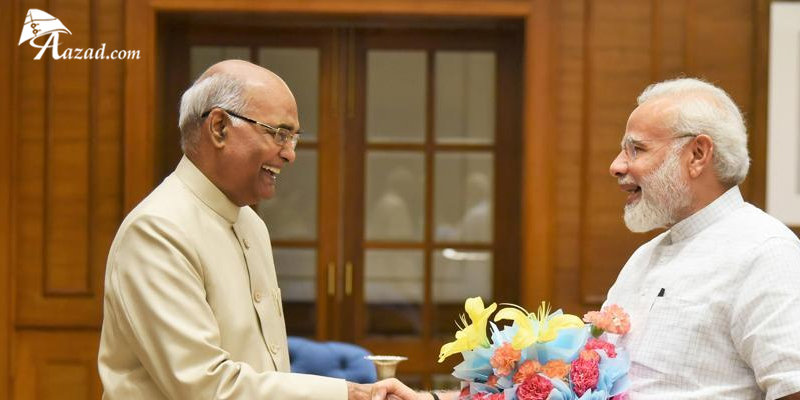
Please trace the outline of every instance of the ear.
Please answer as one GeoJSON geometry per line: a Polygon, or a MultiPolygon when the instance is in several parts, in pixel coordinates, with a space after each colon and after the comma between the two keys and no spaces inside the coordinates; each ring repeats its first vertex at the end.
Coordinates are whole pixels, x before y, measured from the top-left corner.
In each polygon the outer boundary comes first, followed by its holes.
{"type": "Polygon", "coordinates": [[[690,177],[695,178],[699,177],[704,171],[712,169],[714,146],[712,138],[705,134],[700,134],[695,138],[690,146],[691,154],[688,170],[690,177]]]}
{"type": "Polygon", "coordinates": [[[230,125],[227,114],[218,109],[216,109],[211,111],[207,118],[212,144],[217,148],[223,148],[225,145],[227,131],[230,125]]]}

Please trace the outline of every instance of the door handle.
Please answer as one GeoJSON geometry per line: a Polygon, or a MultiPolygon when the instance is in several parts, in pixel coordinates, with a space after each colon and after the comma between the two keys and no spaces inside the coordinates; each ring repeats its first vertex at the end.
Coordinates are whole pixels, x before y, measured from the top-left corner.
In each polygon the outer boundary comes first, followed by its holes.
{"type": "Polygon", "coordinates": [[[328,296],[335,296],[335,284],[336,266],[334,262],[330,262],[327,267],[327,290],[328,296]]]}
{"type": "Polygon", "coordinates": [[[352,293],[352,282],[353,266],[351,262],[347,262],[345,266],[345,294],[349,297],[352,293]]]}

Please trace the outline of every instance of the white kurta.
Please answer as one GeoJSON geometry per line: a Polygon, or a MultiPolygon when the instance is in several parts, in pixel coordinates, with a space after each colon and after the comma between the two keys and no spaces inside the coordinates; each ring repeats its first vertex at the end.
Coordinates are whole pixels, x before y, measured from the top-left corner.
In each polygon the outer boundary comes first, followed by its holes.
{"type": "Polygon", "coordinates": [[[775,399],[800,391],[800,242],[795,235],[777,220],[743,201],[738,188],[734,187],[701,211],[682,221],[638,249],[626,264],[609,292],[606,304],[620,304],[631,314],[632,330],[618,342],[631,352],[631,400],[696,399],[775,399]]]}
{"type": "Polygon", "coordinates": [[[105,282],[104,315],[99,356],[99,371],[107,399],[347,399],[347,387],[343,380],[290,373],[285,326],[268,233],[263,222],[252,209],[235,205],[184,156],[174,172],[126,217],[116,235],[109,254],[105,282]]]}

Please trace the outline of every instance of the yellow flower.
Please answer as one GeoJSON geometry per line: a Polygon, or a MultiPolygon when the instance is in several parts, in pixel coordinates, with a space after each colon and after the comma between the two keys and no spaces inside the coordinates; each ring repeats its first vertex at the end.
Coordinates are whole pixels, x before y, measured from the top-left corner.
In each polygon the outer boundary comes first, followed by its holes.
{"type": "Polygon", "coordinates": [[[464,315],[460,315],[463,326],[455,335],[456,340],[442,346],[438,361],[441,363],[450,355],[473,349],[479,346],[484,347],[489,347],[489,341],[486,335],[486,326],[490,316],[497,308],[497,304],[493,303],[488,307],[484,309],[484,303],[480,297],[468,298],[465,303],[465,310],[473,324],[468,324],[464,315]]]}
{"type": "Polygon", "coordinates": [[[495,321],[504,320],[513,320],[519,328],[512,341],[513,348],[519,350],[526,348],[536,342],[542,343],[551,341],[555,339],[561,329],[580,327],[584,327],[584,322],[578,317],[570,314],[550,315],[550,307],[543,301],[536,315],[527,312],[524,308],[514,305],[514,308],[505,308],[500,310],[495,317],[495,321]]]}

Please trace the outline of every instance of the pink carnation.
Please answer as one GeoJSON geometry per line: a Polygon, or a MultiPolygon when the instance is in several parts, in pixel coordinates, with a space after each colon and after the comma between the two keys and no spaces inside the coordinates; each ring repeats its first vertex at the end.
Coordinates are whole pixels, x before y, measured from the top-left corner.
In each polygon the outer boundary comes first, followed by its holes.
{"type": "Polygon", "coordinates": [[[617,354],[616,353],[614,345],[606,341],[594,338],[590,338],[585,346],[585,350],[604,350],[609,358],[615,358],[617,354]]]}
{"type": "Polygon", "coordinates": [[[571,363],[570,377],[573,384],[573,389],[578,398],[586,392],[591,389],[595,389],[599,378],[599,359],[580,357],[571,363]]]}
{"type": "Polygon", "coordinates": [[[506,376],[510,374],[514,368],[515,362],[521,359],[521,350],[515,350],[511,344],[512,343],[506,343],[496,350],[489,363],[495,368],[498,375],[506,376]]]}
{"type": "Polygon", "coordinates": [[[547,378],[538,374],[536,374],[531,376],[518,386],[516,394],[519,400],[546,400],[553,388],[552,382],[547,378]]]}
{"type": "Polygon", "coordinates": [[[492,374],[488,379],[486,383],[486,385],[494,387],[496,387],[499,379],[497,375],[492,374]]]}
{"type": "Polygon", "coordinates": [[[494,394],[486,392],[476,393],[472,398],[472,400],[504,400],[506,396],[502,393],[496,393],[494,394]]]}
{"type": "Polygon", "coordinates": [[[583,318],[585,322],[589,322],[596,328],[612,333],[625,335],[630,329],[630,318],[623,308],[615,304],[613,304],[600,311],[592,311],[585,314],[583,318]]]}

